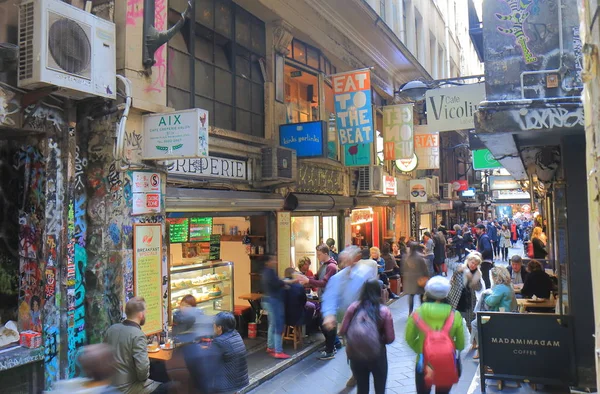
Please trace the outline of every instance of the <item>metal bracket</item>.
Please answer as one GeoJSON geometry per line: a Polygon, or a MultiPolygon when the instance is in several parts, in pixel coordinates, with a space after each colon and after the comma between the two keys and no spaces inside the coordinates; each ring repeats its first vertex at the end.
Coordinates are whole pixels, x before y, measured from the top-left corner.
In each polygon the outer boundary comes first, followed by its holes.
{"type": "Polygon", "coordinates": [[[191,15],[192,7],[191,1],[188,1],[186,10],[181,14],[181,18],[174,26],[167,30],[163,31],[156,30],[155,25],[155,0],[144,0],[144,13],[143,36],[143,65],[150,73],[150,69],[156,62],[154,55],[156,50],[166,43],[180,31],[184,25],[186,18],[191,15]]]}

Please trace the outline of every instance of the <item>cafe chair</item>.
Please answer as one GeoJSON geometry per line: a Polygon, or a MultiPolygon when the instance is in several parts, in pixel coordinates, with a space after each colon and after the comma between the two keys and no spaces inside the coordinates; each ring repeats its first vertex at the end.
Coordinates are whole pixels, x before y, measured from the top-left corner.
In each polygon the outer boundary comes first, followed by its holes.
{"type": "Polygon", "coordinates": [[[298,325],[294,326],[285,325],[283,339],[284,341],[288,340],[293,342],[294,350],[297,350],[298,345],[302,345],[303,341],[303,333],[302,326],[298,325]]]}

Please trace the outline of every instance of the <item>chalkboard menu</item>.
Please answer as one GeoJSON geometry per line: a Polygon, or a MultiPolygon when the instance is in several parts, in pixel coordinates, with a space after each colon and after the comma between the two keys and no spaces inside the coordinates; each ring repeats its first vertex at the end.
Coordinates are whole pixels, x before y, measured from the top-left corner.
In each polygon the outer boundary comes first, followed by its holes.
{"type": "Polygon", "coordinates": [[[167,221],[169,225],[169,243],[181,243],[188,242],[189,228],[189,220],[186,218],[169,218],[167,221]]]}
{"type": "Polygon", "coordinates": [[[210,236],[210,245],[209,260],[219,260],[220,258],[220,247],[221,235],[219,234],[215,234],[210,236]]]}
{"type": "Polygon", "coordinates": [[[199,217],[195,218],[190,218],[189,231],[189,242],[206,242],[211,240],[212,229],[212,225],[213,221],[212,217],[199,217]]]}

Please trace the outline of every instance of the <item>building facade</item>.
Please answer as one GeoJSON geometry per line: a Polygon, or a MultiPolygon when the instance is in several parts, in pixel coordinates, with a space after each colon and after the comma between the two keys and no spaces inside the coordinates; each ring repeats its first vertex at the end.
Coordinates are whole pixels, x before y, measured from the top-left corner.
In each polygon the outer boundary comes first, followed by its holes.
{"type": "Polygon", "coordinates": [[[338,139],[331,74],[370,68],[374,135],[381,140],[383,107],[398,101],[395,93],[405,82],[458,76],[478,61],[462,54],[470,43],[458,29],[463,12],[450,0],[447,7],[440,2],[309,0],[197,0],[186,14],[187,2],[182,0],[72,1],[71,6],[95,15],[97,23],[114,22],[115,32],[101,37],[113,40],[117,80],[102,86],[108,98],[90,96],[82,98],[54,85],[19,87],[28,44],[19,38],[19,22],[24,23],[23,4],[0,3],[0,107],[1,194],[4,202],[0,251],[0,298],[7,300],[2,323],[14,319],[20,329],[41,332],[43,347],[19,354],[8,352],[0,356],[0,381],[10,387],[51,388],[54,381],[77,374],[76,353],[81,346],[102,341],[106,328],[122,319],[125,302],[140,291],[135,269],[139,257],[135,238],[144,229],[153,229],[160,240],[153,304],[160,329],[166,329],[174,299],[172,292],[173,268],[205,253],[233,263],[231,284],[224,287],[232,296],[218,307],[231,310],[241,294],[259,291],[258,275],[266,257],[277,254],[281,271],[304,256],[312,256],[316,244],[333,237],[339,250],[363,235],[376,244],[411,233],[407,183],[416,173],[402,173],[390,162],[379,162],[379,144],[370,144],[366,179],[362,167],[347,166],[352,154],[338,139]],[[144,116],[193,108],[208,110],[208,157],[176,160],[144,160],[144,116]],[[320,137],[328,152],[317,157],[300,149],[285,148],[281,125],[319,121],[323,128],[320,137]],[[198,247],[177,239],[173,229],[184,222],[202,238],[207,218],[219,236],[198,247]],[[383,174],[396,179],[404,187],[397,195],[385,195],[380,188],[383,174]],[[172,28],[167,44],[152,47],[150,26],[161,32],[172,28]],[[379,189],[358,194],[360,183],[377,173],[379,189]]]}

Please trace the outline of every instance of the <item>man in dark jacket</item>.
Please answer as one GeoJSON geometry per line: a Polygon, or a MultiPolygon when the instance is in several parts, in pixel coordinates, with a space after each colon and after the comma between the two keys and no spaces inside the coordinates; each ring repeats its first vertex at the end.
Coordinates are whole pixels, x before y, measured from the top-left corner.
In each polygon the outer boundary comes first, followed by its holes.
{"type": "Polygon", "coordinates": [[[219,352],[221,356],[221,363],[222,371],[217,376],[214,393],[236,392],[249,384],[248,369],[246,357],[246,348],[242,338],[235,329],[236,324],[235,317],[229,312],[221,312],[216,315],[215,322],[215,337],[212,344],[219,352]]]}
{"type": "Polygon", "coordinates": [[[526,269],[523,268],[522,259],[520,255],[515,255],[511,257],[511,265],[507,268],[509,273],[511,276],[511,281],[513,285],[523,285],[526,281],[529,274],[526,269]]]}
{"type": "Polygon", "coordinates": [[[496,223],[495,221],[493,222],[488,222],[486,232],[489,238],[492,245],[493,255],[493,257],[498,254],[499,254],[498,241],[498,232],[496,227],[496,223]]]}
{"type": "Polygon", "coordinates": [[[446,239],[442,226],[438,230],[434,230],[433,242],[434,240],[434,266],[437,273],[445,276],[447,271],[445,262],[446,256],[446,239]]]}
{"type": "MultiPolygon", "coordinates": [[[[285,321],[287,326],[299,326],[304,324],[305,307],[307,300],[306,293],[303,286],[295,283],[290,285],[285,289],[284,294],[285,321]]],[[[285,277],[292,280],[295,272],[296,272],[294,268],[290,267],[285,269],[285,277]]]]}
{"type": "Polygon", "coordinates": [[[489,273],[494,264],[493,261],[493,249],[492,244],[486,232],[486,226],[482,224],[478,224],[476,227],[476,231],[478,236],[477,245],[477,250],[482,256],[482,263],[480,267],[482,274],[483,279],[487,289],[491,288],[491,283],[489,273]]]}

